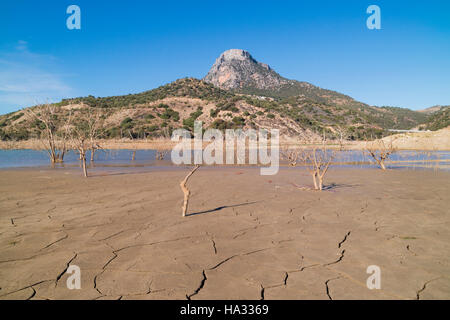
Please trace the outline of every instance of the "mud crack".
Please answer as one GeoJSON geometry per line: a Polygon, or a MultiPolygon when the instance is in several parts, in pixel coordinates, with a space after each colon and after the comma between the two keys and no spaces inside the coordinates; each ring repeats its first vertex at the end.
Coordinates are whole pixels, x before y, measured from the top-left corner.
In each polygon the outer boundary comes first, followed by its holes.
{"type": "Polygon", "coordinates": [[[191,300],[191,298],[199,293],[201,289],[203,289],[204,286],[207,279],[206,275],[205,270],[203,270],[202,275],[203,275],[203,279],[202,279],[198,288],[190,295],[186,295],[187,300],[191,300]]]}
{"type": "Polygon", "coordinates": [[[420,300],[420,295],[426,288],[428,284],[432,282],[441,278],[442,277],[437,277],[439,278],[435,278],[428,281],[424,283],[423,287],[419,290],[417,291],[416,296],[416,300],[420,300]]]}
{"type": "Polygon", "coordinates": [[[66,273],[72,261],[76,259],[77,255],[77,253],[75,253],[75,254],[67,263],[65,268],[57,277],[55,281],[55,289],[57,286],[58,282],[62,276],[66,273]]]}
{"type": "Polygon", "coordinates": [[[340,277],[336,277],[336,278],[329,279],[325,281],[326,293],[329,299],[329,300],[333,300],[331,295],[330,290],[328,283],[331,281],[335,280],[340,279],[340,277]]]}

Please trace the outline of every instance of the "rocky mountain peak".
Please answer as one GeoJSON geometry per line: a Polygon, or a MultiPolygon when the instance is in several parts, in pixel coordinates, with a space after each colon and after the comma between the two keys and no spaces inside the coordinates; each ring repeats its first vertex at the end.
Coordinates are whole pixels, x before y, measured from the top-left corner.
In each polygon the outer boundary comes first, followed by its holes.
{"type": "Polygon", "coordinates": [[[222,53],[216,60],[214,64],[204,79],[205,81],[223,89],[231,90],[242,89],[257,89],[262,90],[269,89],[271,90],[279,87],[289,82],[274,71],[266,64],[256,61],[249,52],[241,49],[231,49],[222,53]]]}
{"type": "Polygon", "coordinates": [[[229,49],[221,54],[218,60],[224,61],[237,60],[248,60],[255,61],[252,57],[249,52],[241,49],[229,49]]]}

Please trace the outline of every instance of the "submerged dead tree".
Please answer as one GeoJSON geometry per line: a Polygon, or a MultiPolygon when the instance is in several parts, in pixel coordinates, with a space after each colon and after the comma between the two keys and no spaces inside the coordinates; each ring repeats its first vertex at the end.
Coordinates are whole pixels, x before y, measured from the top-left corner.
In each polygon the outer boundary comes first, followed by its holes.
{"type": "Polygon", "coordinates": [[[47,152],[50,160],[52,164],[64,161],[64,157],[67,151],[67,143],[69,136],[69,130],[72,120],[71,113],[67,116],[64,122],[58,120],[57,107],[50,104],[44,104],[37,107],[36,110],[31,109],[27,109],[26,113],[30,116],[30,118],[35,120],[42,129],[40,136],[40,140],[44,148],[47,152]]]}
{"type": "MultiPolygon", "coordinates": [[[[167,155],[169,151],[165,149],[164,150],[165,146],[161,147],[163,148],[160,147],[156,149],[155,158],[157,160],[164,160],[165,156],[167,155]]],[[[165,140],[170,140],[171,136],[170,130],[166,127],[167,128],[163,128],[162,131],[161,138],[163,138],[165,140]]]]}
{"type": "Polygon", "coordinates": [[[348,141],[349,137],[349,132],[347,128],[343,126],[337,126],[334,128],[336,135],[336,137],[340,147],[340,151],[342,151],[345,149],[345,145],[348,141]]]}
{"type": "Polygon", "coordinates": [[[155,159],[158,160],[164,160],[165,156],[167,155],[169,151],[167,150],[163,150],[157,149],[155,155],[155,159]]]}
{"type": "Polygon", "coordinates": [[[91,130],[89,130],[89,134],[90,146],[91,156],[90,161],[94,163],[94,159],[96,151],[102,149],[102,148],[98,142],[99,137],[100,133],[100,129],[102,126],[100,122],[100,118],[97,114],[96,116],[95,123],[95,127],[91,128],[91,130]]]}
{"type": "Polygon", "coordinates": [[[130,141],[131,139],[133,149],[132,154],[131,161],[135,161],[136,157],[137,146],[136,145],[134,142],[134,138],[133,135],[129,129],[128,132],[130,137],[130,141]]]}
{"type": "Polygon", "coordinates": [[[59,138],[60,136],[59,143],[59,151],[60,149],[58,156],[59,161],[63,163],[65,155],[69,150],[69,144],[70,134],[72,119],[72,112],[70,112],[63,126],[60,128],[59,133],[59,138]]]}
{"type": "Polygon", "coordinates": [[[370,156],[378,165],[382,170],[386,170],[385,160],[388,160],[391,155],[398,150],[393,146],[393,139],[391,139],[387,142],[383,139],[373,141],[366,141],[364,152],[370,156]]]}
{"type": "Polygon", "coordinates": [[[88,150],[92,150],[100,148],[97,142],[98,137],[99,139],[101,125],[100,118],[100,114],[97,112],[93,112],[89,108],[87,113],[83,113],[77,114],[77,120],[72,127],[70,137],[71,147],[78,152],[82,167],[84,177],[88,177],[87,167],[86,160],[86,155],[88,150]]]}

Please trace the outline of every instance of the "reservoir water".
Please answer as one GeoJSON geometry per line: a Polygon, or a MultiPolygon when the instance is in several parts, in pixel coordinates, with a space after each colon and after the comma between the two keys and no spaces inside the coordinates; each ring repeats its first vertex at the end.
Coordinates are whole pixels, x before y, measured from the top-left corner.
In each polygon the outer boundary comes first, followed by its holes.
{"type": "MultiPolygon", "coordinates": [[[[119,167],[168,167],[172,166],[170,151],[165,155],[164,160],[155,160],[156,150],[137,150],[134,162],[132,159],[133,150],[100,150],[95,153],[93,165],[97,168],[106,167],[110,168],[119,167]]],[[[399,151],[391,156],[387,164],[389,168],[424,169],[450,170],[450,151],[399,151]]],[[[32,150],[0,150],[0,168],[41,167],[50,167],[50,163],[46,151],[32,150]]],[[[344,167],[359,167],[363,168],[372,167],[376,167],[369,157],[361,151],[352,150],[350,151],[338,151],[336,157],[333,162],[333,166],[344,167]]],[[[66,156],[63,164],[56,164],[55,167],[74,167],[79,165],[78,155],[74,152],[69,152],[66,156]]],[[[280,163],[282,166],[287,164],[281,160],[280,163]]],[[[89,163],[90,155],[88,152],[87,158],[89,163]]]]}

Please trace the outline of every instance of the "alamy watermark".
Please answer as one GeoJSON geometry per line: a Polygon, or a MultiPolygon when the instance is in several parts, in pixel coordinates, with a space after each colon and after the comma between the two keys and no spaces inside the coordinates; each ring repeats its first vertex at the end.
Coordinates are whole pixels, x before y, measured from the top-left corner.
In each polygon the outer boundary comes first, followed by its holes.
{"type": "Polygon", "coordinates": [[[79,6],[75,5],[71,5],[67,7],[66,13],[71,15],[67,18],[66,23],[66,25],[69,30],[75,30],[73,29],[80,30],[81,28],[81,10],[79,6]]]}
{"type": "Polygon", "coordinates": [[[379,266],[373,265],[371,265],[367,267],[366,273],[371,274],[368,278],[366,282],[367,288],[371,290],[376,289],[381,289],[381,270],[379,266]]]}
{"type": "Polygon", "coordinates": [[[67,288],[70,290],[76,289],[79,290],[81,289],[81,270],[79,266],[74,265],[70,265],[67,270],[66,273],[71,274],[68,278],[66,282],[67,288]]]}
{"type": "Polygon", "coordinates": [[[372,14],[367,18],[366,25],[369,30],[373,30],[375,29],[380,30],[381,28],[381,10],[379,6],[375,5],[371,5],[367,8],[366,13],[368,14],[372,14]]]}
{"type": "Polygon", "coordinates": [[[188,165],[199,165],[203,164],[210,165],[219,165],[224,164],[231,165],[236,164],[263,165],[260,169],[260,175],[274,175],[278,173],[279,167],[279,129],[270,129],[270,131],[263,129],[255,130],[229,129],[225,130],[225,138],[221,130],[215,129],[207,129],[203,134],[202,121],[195,121],[194,126],[194,133],[193,140],[190,132],[185,129],[177,129],[173,131],[171,140],[179,142],[172,150],[171,155],[172,162],[177,165],[185,164],[188,165]]]}

